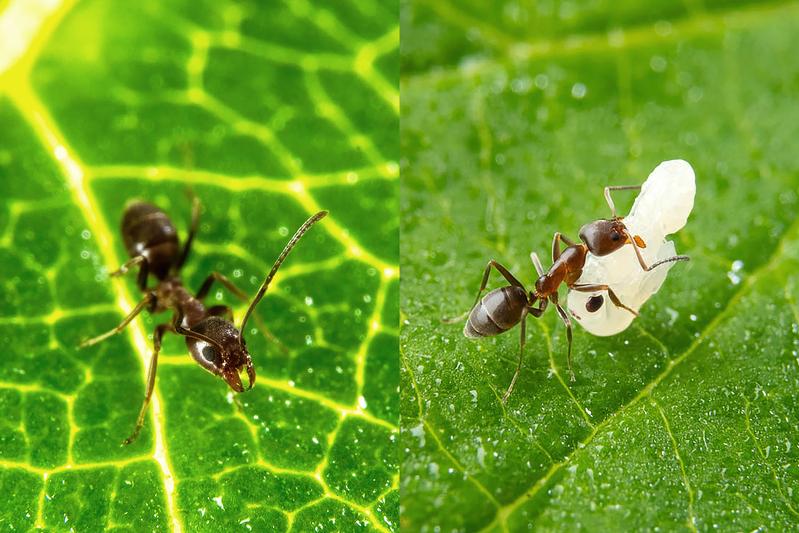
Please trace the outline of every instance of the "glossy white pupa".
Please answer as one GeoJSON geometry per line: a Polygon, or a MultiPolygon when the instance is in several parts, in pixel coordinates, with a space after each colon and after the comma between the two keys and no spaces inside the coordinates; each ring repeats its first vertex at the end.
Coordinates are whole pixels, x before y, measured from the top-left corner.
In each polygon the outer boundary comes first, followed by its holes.
{"type": "MultiPolygon", "coordinates": [[[[671,160],[660,163],[652,172],[643,185],[628,216],[622,219],[631,235],[640,237],[647,247],[640,249],[647,265],[676,254],[673,242],[664,240],[666,236],[675,233],[684,226],[693,207],[696,187],[694,172],[690,164],[683,160],[671,160]]],[[[637,311],[661,287],[669,271],[675,263],[665,263],[647,272],[641,267],[631,243],[606,256],[598,257],[589,253],[577,284],[608,284],[623,304],[637,311]]],[[[631,324],[635,317],[632,313],[614,305],[603,290],[591,293],[570,291],[567,298],[567,307],[570,313],[583,328],[596,336],[610,336],[621,332],[631,324]],[[589,312],[585,307],[590,297],[603,295],[603,303],[597,311],[589,312]]]]}

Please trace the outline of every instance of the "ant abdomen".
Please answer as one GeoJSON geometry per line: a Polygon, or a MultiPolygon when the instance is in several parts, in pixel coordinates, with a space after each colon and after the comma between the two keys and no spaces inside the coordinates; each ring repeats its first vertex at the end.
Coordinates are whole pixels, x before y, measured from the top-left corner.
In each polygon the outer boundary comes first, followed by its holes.
{"type": "Polygon", "coordinates": [[[528,304],[528,295],[523,288],[515,286],[506,286],[491,291],[485,295],[471,311],[464,327],[464,335],[471,338],[493,336],[508,330],[519,323],[528,304]]]}
{"type": "Polygon", "coordinates": [[[172,266],[177,260],[180,254],[180,250],[176,228],[166,214],[157,207],[149,203],[138,201],[134,201],[127,206],[124,212],[121,225],[121,231],[126,249],[131,257],[143,256],[147,260],[149,272],[153,274],[160,280],[166,279],[172,266]]]}

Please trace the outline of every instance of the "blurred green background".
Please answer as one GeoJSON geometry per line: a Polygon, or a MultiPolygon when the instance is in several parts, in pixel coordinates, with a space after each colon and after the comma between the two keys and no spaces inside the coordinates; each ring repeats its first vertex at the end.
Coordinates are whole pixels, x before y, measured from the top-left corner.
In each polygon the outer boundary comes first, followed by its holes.
{"type": "MultiPolygon", "coordinates": [[[[415,0],[402,2],[401,223],[401,415],[403,459],[401,471],[402,524],[410,531],[473,531],[790,530],[799,524],[799,413],[796,400],[799,385],[799,228],[797,217],[799,93],[799,6],[794,2],[737,2],[690,0],[685,2],[527,1],[485,2],[415,0]],[[647,303],[632,326],[620,335],[598,339],[578,327],[575,332],[576,384],[567,382],[565,332],[552,309],[540,320],[530,319],[524,370],[506,407],[498,401],[516,368],[518,329],[493,339],[465,340],[461,325],[443,326],[438,318],[462,312],[471,302],[487,260],[495,258],[529,285],[535,277],[528,253],[546,256],[555,230],[574,238],[582,223],[609,215],[601,190],[607,184],[640,184],[660,161],[677,158],[689,160],[697,172],[697,202],[687,226],[674,238],[678,252],[690,254],[692,262],[674,266],[660,292],[647,303]]],[[[635,195],[621,196],[621,212],[626,213],[635,195]]]]}
{"type": "MultiPolygon", "coordinates": [[[[396,4],[367,1],[318,5],[302,0],[283,2],[86,2],[0,2],[0,199],[0,338],[5,349],[0,374],[0,486],[6,496],[0,511],[1,530],[152,531],[389,531],[398,525],[398,190],[399,34],[396,4]],[[112,280],[107,277],[126,257],[118,227],[125,202],[137,196],[163,207],[184,237],[190,212],[189,187],[203,203],[200,230],[183,276],[193,291],[213,269],[224,274],[246,292],[253,295],[285,242],[308,215],[324,207],[331,214],[307,235],[286,262],[257,310],[289,353],[249,331],[248,342],[258,374],[257,386],[234,401],[226,384],[193,364],[181,339],[168,335],[159,363],[156,410],[151,411],[140,439],[128,448],[119,445],[131,431],[141,402],[153,328],[170,315],[142,316],[123,334],[89,349],[77,350],[78,341],[110,329],[141,296],[132,279],[112,280]]],[[[238,320],[246,306],[217,286],[207,300],[234,306],[238,320]]]]}

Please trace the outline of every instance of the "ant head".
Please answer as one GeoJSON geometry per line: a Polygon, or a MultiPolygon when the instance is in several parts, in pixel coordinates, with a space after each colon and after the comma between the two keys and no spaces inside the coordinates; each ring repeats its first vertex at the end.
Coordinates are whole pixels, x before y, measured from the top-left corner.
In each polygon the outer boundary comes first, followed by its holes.
{"type": "Polygon", "coordinates": [[[602,219],[586,224],[580,229],[579,236],[581,240],[585,243],[591,253],[597,256],[605,256],[617,250],[630,241],[629,240],[626,227],[620,219],[612,219],[608,220],[602,219]]]}
{"type": "Polygon", "coordinates": [[[327,215],[327,211],[320,211],[308,218],[295,233],[281,252],[249,306],[238,329],[229,321],[217,316],[210,316],[192,326],[187,342],[192,356],[196,362],[212,373],[223,378],[235,392],[243,392],[244,388],[239,374],[246,367],[249,383],[248,390],[253,387],[256,377],[255,371],[242,334],[246,329],[248,318],[266,292],[270,282],[289,253],[306,232],[317,222],[327,215]]]}
{"type": "Polygon", "coordinates": [[[249,382],[248,390],[253,387],[256,376],[250,355],[246,347],[246,343],[240,333],[233,324],[220,317],[210,316],[192,327],[192,331],[208,338],[211,342],[192,339],[190,350],[192,357],[202,366],[214,374],[222,378],[236,393],[245,391],[239,374],[246,368],[249,382]]]}

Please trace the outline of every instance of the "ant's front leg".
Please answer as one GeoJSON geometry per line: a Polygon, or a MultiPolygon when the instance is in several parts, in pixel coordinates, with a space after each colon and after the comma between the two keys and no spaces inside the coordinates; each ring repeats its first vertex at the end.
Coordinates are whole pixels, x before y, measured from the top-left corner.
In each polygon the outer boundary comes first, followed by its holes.
{"type": "Polygon", "coordinates": [[[232,308],[228,306],[224,305],[217,305],[211,307],[207,309],[207,316],[220,316],[224,318],[228,321],[232,323],[234,320],[232,308]]]}
{"type": "Polygon", "coordinates": [[[214,282],[217,281],[221,284],[242,301],[246,302],[248,299],[247,295],[230,281],[227,277],[218,272],[214,271],[205,279],[195,295],[198,300],[203,300],[208,294],[214,282]]]}
{"type": "Polygon", "coordinates": [[[119,267],[119,269],[109,274],[112,278],[126,274],[129,270],[137,265],[141,265],[137,277],[137,286],[145,293],[147,289],[147,279],[149,271],[149,263],[146,257],[141,255],[139,255],[129,260],[119,267]]]}
{"type": "Polygon", "coordinates": [[[524,289],[524,287],[519,280],[514,277],[507,268],[492,259],[488,263],[484,271],[480,287],[478,290],[475,300],[471,307],[466,312],[459,316],[450,318],[443,318],[441,319],[443,323],[450,324],[459,322],[466,318],[473,308],[476,306],[480,299],[480,295],[486,288],[492,266],[512,285],[524,289]]]}
{"type": "Polygon", "coordinates": [[[604,189],[604,195],[609,207],[610,207],[611,211],[612,218],[617,218],[616,208],[611,196],[611,191],[624,190],[640,190],[642,185],[630,185],[628,186],[606,186],[604,189]]]}
{"type": "Polygon", "coordinates": [[[122,331],[146,306],[155,300],[153,293],[148,293],[134,308],[118,326],[107,332],[98,336],[84,341],[79,344],[79,348],[82,348],[94,345],[122,331]]]}
{"type": "Polygon", "coordinates": [[[639,315],[638,312],[623,304],[617,296],[609,286],[605,284],[576,284],[569,287],[569,289],[581,292],[586,292],[607,291],[609,297],[613,304],[620,308],[625,309],[637,317],[639,315]]]}
{"type": "Polygon", "coordinates": [[[160,351],[163,334],[167,331],[174,331],[172,324],[165,323],[157,326],[154,333],[153,344],[153,351],[148,369],[145,397],[133,433],[122,443],[125,445],[132,443],[138,436],[143,425],[149,404],[154,388],[157,366],[158,355],[160,351]]]}

